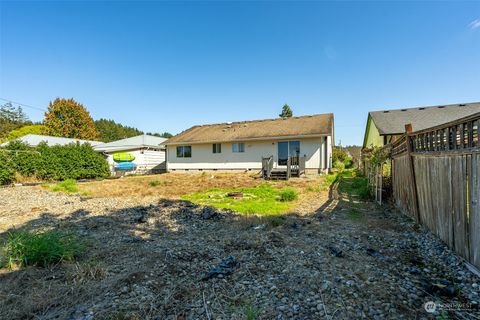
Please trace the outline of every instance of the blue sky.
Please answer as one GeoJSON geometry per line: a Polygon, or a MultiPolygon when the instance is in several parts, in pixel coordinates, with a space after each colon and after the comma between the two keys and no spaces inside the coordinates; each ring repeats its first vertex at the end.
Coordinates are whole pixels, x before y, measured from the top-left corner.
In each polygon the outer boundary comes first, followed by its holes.
{"type": "MultiPolygon", "coordinates": [[[[94,118],[107,118],[148,131],[177,133],[195,124],[200,124],[276,117],[284,103],[291,105],[295,115],[334,112],[336,141],[345,144],[361,144],[368,111],[402,107],[480,101],[480,2],[198,2],[38,2],[4,2],[0,3],[0,97],[43,108],[56,97],[72,97],[86,106],[94,118]]],[[[32,120],[40,120],[44,117],[41,111],[26,108],[32,120]]]]}

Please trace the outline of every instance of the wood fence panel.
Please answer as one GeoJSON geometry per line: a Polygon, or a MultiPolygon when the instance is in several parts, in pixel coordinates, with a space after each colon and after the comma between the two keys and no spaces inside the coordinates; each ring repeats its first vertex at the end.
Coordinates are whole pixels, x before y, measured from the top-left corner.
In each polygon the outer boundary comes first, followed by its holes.
{"type": "Polygon", "coordinates": [[[395,203],[402,211],[415,218],[414,213],[418,207],[418,221],[427,227],[461,257],[480,268],[480,131],[478,124],[480,119],[480,112],[468,117],[430,128],[414,132],[407,130],[401,139],[392,143],[393,173],[393,192],[395,203]],[[410,154],[413,158],[413,175],[409,164],[410,154]]]}
{"type": "Polygon", "coordinates": [[[425,161],[423,157],[418,157],[414,157],[414,161],[415,175],[417,183],[417,191],[419,211],[420,217],[420,221],[425,224],[428,228],[432,228],[432,222],[430,216],[430,211],[428,210],[427,197],[428,189],[425,187],[428,179],[426,175],[427,170],[426,169],[425,161]]]}
{"type": "Polygon", "coordinates": [[[467,188],[467,174],[466,157],[461,155],[456,155],[451,157],[452,167],[450,171],[452,179],[452,191],[451,195],[453,207],[453,218],[454,224],[453,228],[454,240],[454,246],[452,247],[458,254],[466,259],[469,259],[469,254],[468,227],[466,194],[467,188]]]}
{"type": "Polygon", "coordinates": [[[412,192],[413,182],[409,174],[409,159],[408,155],[402,155],[394,158],[393,172],[392,172],[394,199],[395,197],[396,205],[406,214],[412,216],[414,211],[413,205],[412,192]]]}
{"type": "Polygon", "coordinates": [[[432,168],[435,178],[430,187],[435,204],[434,209],[434,215],[438,218],[436,219],[439,237],[452,249],[454,245],[453,234],[453,220],[451,199],[453,198],[450,195],[452,191],[451,176],[450,177],[451,167],[451,162],[449,157],[430,157],[430,159],[434,164],[432,168]]]}
{"type": "Polygon", "coordinates": [[[469,213],[469,230],[470,257],[469,259],[471,263],[477,266],[480,266],[480,195],[480,154],[473,154],[470,162],[471,164],[470,177],[469,181],[471,181],[469,189],[470,208],[469,213]]]}

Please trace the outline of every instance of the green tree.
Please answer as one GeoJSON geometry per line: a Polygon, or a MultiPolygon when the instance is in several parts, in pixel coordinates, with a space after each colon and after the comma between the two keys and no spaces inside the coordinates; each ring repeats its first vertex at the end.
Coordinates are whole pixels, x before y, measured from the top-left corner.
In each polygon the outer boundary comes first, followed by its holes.
{"type": "Polygon", "coordinates": [[[95,125],[98,135],[98,139],[104,142],[109,142],[143,134],[144,133],[136,128],[125,126],[116,122],[112,120],[106,119],[95,120],[95,125]]]}
{"type": "Polygon", "coordinates": [[[26,115],[23,111],[21,107],[14,107],[10,102],[0,106],[0,141],[5,140],[9,132],[13,130],[17,129],[27,124],[31,124],[31,123],[26,115]]]}
{"type": "Polygon", "coordinates": [[[57,98],[52,102],[50,102],[48,110],[45,114],[44,124],[48,129],[48,133],[51,135],[72,138],[92,140],[97,138],[97,134],[93,119],[90,114],[83,105],[72,99],[57,98]]]}
{"type": "Polygon", "coordinates": [[[281,115],[280,113],[279,116],[283,118],[288,118],[293,116],[293,112],[291,108],[288,104],[285,104],[282,109],[281,115]]]}
{"type": "Polygon", "coordinates": [[[168,132],[164,132],[162,133],[147,133],[147,135],[151,135],[153,136],[167,138],[167,139],[172,137],[174,136],[170,133],[168,132]]]}
{"type": "Polygon", "coordinates": [[[42,135],[47,134],[47,129],[44,125],[40,125],[39,124],[35,125],[28,125],[21,127],[21,128],[10,131],[7,136],[7,140],[13,140],[19,138],[28,134],[35,134],[42,135]]]}

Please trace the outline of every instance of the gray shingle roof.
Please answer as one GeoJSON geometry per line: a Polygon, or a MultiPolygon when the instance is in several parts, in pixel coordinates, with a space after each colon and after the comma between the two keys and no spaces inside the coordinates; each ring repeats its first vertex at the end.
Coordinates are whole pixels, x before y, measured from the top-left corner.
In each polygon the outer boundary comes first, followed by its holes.
{"type": "Polygon", "coordinates": [[[115,151],[128,150],[140,148],[144,147],[159,148],[167,139],[160,137],[153,136],[144,134],[137,136],[102,144],[95,146],[95,150],[100,152],[109,151],[115,151]]]}
{"type": "Polygon", "coordinates": [[[414,131],[422,130],[462,118],[480,112],[480,102],[473,103],[469,103],[425,107],[421,107],[400,109],[380,111],[369,112],[369,115],[378,129],[381,135],[400,134],[405,133],[405,124],[411,123],[414,131]]]}
{"type": "MultiPolygon", "coordinates": [[[[68,138],[61,137],[42,135],[32,134],[28,134],[14,140],[23,142],[33,147],[35,147],[42,142],[46,142],[49,146],[58,145],[66,145],[72,143],[76,143],[78,142],[82,144],[84,143],[88,143],[92,146],[94,146],[104,143],[100,141],[87,140],[68,138]]],[[[2,143],[0,146],[8,145],[9,142],[2,143]]]]}

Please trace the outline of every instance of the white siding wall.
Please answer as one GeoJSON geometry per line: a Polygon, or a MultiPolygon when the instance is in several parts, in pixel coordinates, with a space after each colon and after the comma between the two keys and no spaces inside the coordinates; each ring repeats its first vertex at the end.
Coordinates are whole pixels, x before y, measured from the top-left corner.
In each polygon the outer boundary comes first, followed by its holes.
{"type": "Polygon", "coordinates": [[[134,155],[136,160],[132,161],[137,165],[137,170],[129,172],[132,173],[138,173],[149,172],[153,170],[158,171],[166,170],[165,150],[157,150],[138,149],[136,150],[129,150],[112,152],[107,154],[107,160],[113,173],[115,163],[113,160],[113,154],[119,152],[126,152],[134,155]]]}
{"type": "MultiPolygon", "coordinates": [[[[222,152],[218,154],[212,153],[212,144],[192,144],[192,158],[177,158],[176,153],[176,146],[168,146],[167,151],[168,165],[167,163],[168,170],[190,170],[207,169],[228,170],[261,169],[261,161],[262,157],[274,156],[274,167],[277,167],[278,154],[277,149],[277,142],[282,140],[277,140],[273,141],[255,141],[245,142],[245,153],[232,153],[232,143],[222,143],[222,152]]],[[[300,156],[306,156],[306,169],[325,169],[322,165],[323,158],[322,147],[325,148],[324,137],[301,139],[288,139],[291,140],[300,140],[300,156]]]]}

